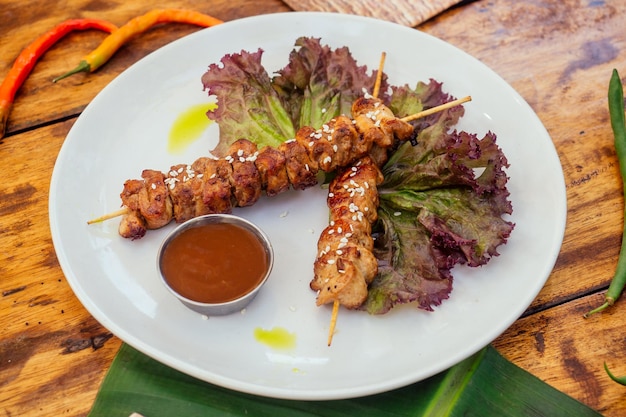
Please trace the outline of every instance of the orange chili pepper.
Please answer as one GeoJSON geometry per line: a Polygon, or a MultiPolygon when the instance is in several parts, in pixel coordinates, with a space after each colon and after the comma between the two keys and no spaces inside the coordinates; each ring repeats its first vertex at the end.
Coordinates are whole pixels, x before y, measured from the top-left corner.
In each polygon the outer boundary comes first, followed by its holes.
{"type": "Polygon", "coordinates": [[[77,67],[53,80],[55,82],[79,72],[93,72],[108,61],[117,50],[127,41],[134,36],[145,31],[155,24],[169,22],[187,23],[204,27],[208,27],[222,23],[224,22],[214,17],[196,11],[181,9],[155,9],[143,15],[134,18],[106,37],[98,47],[82,59],[77,67]]]}
{"type": "Polygon", "coordinates": [[[50,47],[67,34],[76,30],[97,29],[105,31],[110,33],[116,30],[117,26],[107,21],[96,19],[74,19],[64,21],[39,37],[24,49],[22,50],[0,86],[0,139],[4,136],[10,110],[17,92],[24,82],[32,70],[38,60],[50,47]]]}

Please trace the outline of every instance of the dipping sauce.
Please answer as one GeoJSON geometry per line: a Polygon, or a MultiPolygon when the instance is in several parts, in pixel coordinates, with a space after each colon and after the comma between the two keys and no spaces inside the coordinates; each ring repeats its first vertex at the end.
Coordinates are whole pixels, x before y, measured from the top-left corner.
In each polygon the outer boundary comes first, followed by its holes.
{"type": "Polygon", "coordinates": [[[186,229],[172,239],[164,250],[160,262],[161,271],[165,280],[172,289],[187,299],[204,303],[223,303],[239,298],[252,290],[263,280],[269,267],[267,254],[264,247],[255,234],[241,226],[229,223],[209,223],[186,229]]]}

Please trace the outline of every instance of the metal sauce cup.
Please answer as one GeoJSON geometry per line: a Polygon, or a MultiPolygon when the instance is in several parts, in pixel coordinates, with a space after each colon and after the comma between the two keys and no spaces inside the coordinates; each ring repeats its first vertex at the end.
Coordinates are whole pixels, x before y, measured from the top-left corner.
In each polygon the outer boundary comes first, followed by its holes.
{"type": "Polygon", "coordinates": [[[273,265],[273,249],[269,240],[265,233],[257,226],[249,221],[233,215],[225,214],[210,214],[191,219],[183,223],[174,229],[165,239],[158,250],[157,265],[158,272],[161,280],[168,290],[186,306],[194,311],[207,316],[222,315],[226,315],[243,309],[251,302],[260,290],[267,280],[271,272],[273,265]],[[247,230],[253,234],[264,249],[265,259],[267,267],[265,272],[258,284],[242,295],[235,299],[223,302],[215,303],[209,303],[196,301],[188,298],[180,294],[173,288],[169,284],[167,278],[164,274],[162,266],[163,262],[163,255],[169,244],[178,236],[185,231],[191,228],[218,223],[226,223],[238,226],[247,230]]]}

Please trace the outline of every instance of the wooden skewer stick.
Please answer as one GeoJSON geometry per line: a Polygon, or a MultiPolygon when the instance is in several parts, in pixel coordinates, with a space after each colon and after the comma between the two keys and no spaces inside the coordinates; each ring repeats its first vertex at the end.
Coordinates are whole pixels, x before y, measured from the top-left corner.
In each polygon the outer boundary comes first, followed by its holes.
{"type": "Polygon", "coordinates": [[[329,346],[331,345],[334,332],[336,325],[337,318],[340,304],[338,300],[335,300],[333,304],[333,308],[331,318],[330,326],[328,336],[328,340],[327,345],[329,346]]]}
{"type": "Polygon", "coordinates": [[[462,98],[448,102],[443,104],[405,117],[400,119],[401,120],[407,122],[411,121],[442,111],[456,106],[466,102],[471,101],[471,96],[467,96],[462,98]]]}
{"type": "Polygon", "coordinates": [[[372,95],[373,97],[377,98],[379,93],[381,82],[382,84],[382,79],[384,63],[385,63],[386,53],[382,52],[376,79],[372,95]]]}
{"type": "Polygon", "coordinates": [[[102,222],[106,220],[121,216],[126,214],[129,212],[128,208],[124,207],[116,211],[112,212],[111,212],[99,217],[88,221],[87,224],[92,224],[102,222]]]}

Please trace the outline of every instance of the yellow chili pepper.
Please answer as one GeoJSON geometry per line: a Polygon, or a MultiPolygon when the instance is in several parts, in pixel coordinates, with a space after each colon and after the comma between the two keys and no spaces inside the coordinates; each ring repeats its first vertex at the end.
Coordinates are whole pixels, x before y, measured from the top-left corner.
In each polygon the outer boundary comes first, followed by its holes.
{"type": "Polygon", "coordinates": [[[156,24],[170,22],[187,23],[204,27],[210,27],[224,22],[214,17],[196,11],[183,9],[155,9],[143,15],[134,18],[106,37],[98,47],[82,59],[77,67],[70,71],[54,79],[54,82],[79,72],[93,72],[107,62],[120,47],[132,37],[145,31],[156,24]]]}

